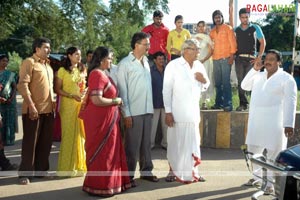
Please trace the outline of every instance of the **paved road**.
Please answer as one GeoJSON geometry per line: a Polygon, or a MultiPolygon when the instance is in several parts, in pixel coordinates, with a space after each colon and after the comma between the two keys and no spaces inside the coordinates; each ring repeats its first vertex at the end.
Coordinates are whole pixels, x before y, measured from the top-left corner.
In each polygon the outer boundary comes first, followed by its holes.
{"type": "MultiPolygon", "coordinates": [[[[153,183],[138,179],[139,173],[136,174],[138,187],[130,189],[123,193],[107,199],[136,200],[190,200],[194,199],[215,200],[243,200],[250,199],[251,195],[258,189],[241,186],[251,177],[248,171],[241,151],[237,149],[218,149],[202,148],[202,157],[203,161],[200,167],[201,174],[205,177],[207,181],[203,183],[183,184],[175,182],[169,183],[165,182],[164,179],[168,172],[168,164],[166,158],[166,151],[160,148],[155,148],[152,152],[153,154],[154,172],[161,180],[157,183],[153,183]]],[[[81,187],[83,182],[83,177],[63,179],[57,177],[52,180],[35,179],[28,186],[18,185],[18,180],[15,172],[7,176],[0,172],[0,199],[13,200],[41,200],[66,199],[78,200],[91,199],[99,199],[96,197],[92,197],[81,191],[81,187]]],[[[19,126],[20,130],[17,136],[17,140],[15,145],[6,147],[6,154],[13,163],[20,163],[21,144],[22,134],[21,119],[19,115],[19,126]]],[[[51,163],[50,170],[55,172],[59,150],[59,142],[54,142],[52,148],[50,159],[51,163]]],[[[262,200],[272,199],[272,196],[263,196],[262,200]]]]}

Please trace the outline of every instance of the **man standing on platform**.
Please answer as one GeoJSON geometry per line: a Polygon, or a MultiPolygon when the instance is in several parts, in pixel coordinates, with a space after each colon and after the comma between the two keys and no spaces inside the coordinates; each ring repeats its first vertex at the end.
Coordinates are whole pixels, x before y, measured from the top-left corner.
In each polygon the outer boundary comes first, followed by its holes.
{"type": "Polygon", "coordinates": [[[266,44],[264,35],[259,25],[250,23],[249,21],[250,13],[249,9],[243,8],[239,12],[239,17],[241,22],[240,26],[236,27],[235,30],[237,42],[237,51],[235,61],[235,66],[238,82],[239,106],[235,111],[243,111],[248,109],[248,102],[245,91],[241,87],[241,83],[243,79],[255,63],[260,63],[263,54],[265,49],[266,44]],[[257,52],[257,39],[259,42],[259,52],[257,52]]]}
{"type": "Polygon", "coordinates": [[[232,110],[232,94],[230,78],[231,70],[231,66],[234,60],[234,55],[236,52],[236,39],[232,27],[228,25],[224,24],[224,18],[222,13],[219,9],[213,12],[212,17],[215,27],[211,30],[210,35],[214,45],[213,50],[213,71],[215,83],[216,93],[215,104],[211,109],[223,109],[228,112],[232,110]]]}
{"type": "Polygon", "coordinates": [[[148,34],[150,39],[150,47],[148,52],[148,56],[150,63],[151,61],[150,66],[152,66],[153,59],[153,55],[157,52],[160,51],[164,53],[166,58],[170,61],[170,58],[167,50],[166,50],[168,34],[169,34],[169,30],[162,22],[163,17],[163,13],[161,11],[157,10],[153,13],[153,23],[143,28],[142,31],[148,34]]]}

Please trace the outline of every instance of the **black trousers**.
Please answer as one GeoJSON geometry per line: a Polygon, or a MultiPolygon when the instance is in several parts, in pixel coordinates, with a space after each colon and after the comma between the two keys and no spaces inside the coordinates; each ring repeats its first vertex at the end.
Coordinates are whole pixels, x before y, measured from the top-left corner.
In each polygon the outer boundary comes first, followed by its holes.
{"type": "Polygon", "coordinates": [[[19,176],[23,176],[27,177],[32,176],[42,176],[42,173],[47,171],[49,168],[49,157],[51,149],[52,143],[52,138],[54,126],[54,113],[50,113],[46,114],[40,114],[38,120],[32,120],[29,118],[29,114],[22,114],[23,128],[23,137],[22,146],[21,163],[19,169],[19,176]]]}
{"type": "Polygon", "coordinates": [[[250,62],[254,58],[249,58],[241,57],[237,56],[235,60],[235,67],[238,83],[238,90],[239,100],[240,106],[246,106],[249,104],[246,95],[246,91],[241,88],[241,83],[244,78],[249,71],[253,66],[250,62]]]}

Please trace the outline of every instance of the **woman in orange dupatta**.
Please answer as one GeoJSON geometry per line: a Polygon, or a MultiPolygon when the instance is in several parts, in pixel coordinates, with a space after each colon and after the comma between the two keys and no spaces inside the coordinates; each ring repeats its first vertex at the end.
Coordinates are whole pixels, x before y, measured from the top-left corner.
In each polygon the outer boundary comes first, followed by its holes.
{"type": "Polygon", "coordinates": [[[107,76],[105,72],[111,65],[113,53],[107,47],[98,47],[94,52],[91,64],[88,73],[88,91],[84,110],[80,115],[84,122],[86,137],[85,147],[86,153],[87,174],[86,175],[83,186],[83,191],[93,195],[108,197],[121,192],[131,187],[126,160],[125,152],[123,147],[119,125],[120,114],[118,105],[122,104],[122,99],[117,97],[117,90],[112,80],[107,76]]]}

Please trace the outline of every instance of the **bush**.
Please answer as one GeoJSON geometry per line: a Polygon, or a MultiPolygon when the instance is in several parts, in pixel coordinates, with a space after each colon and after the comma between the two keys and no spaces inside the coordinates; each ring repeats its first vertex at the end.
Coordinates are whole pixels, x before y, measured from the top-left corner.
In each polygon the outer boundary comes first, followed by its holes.
{"type": "Polygon", "coordinates": [[[19,55],[18,53],[14,52],[10,53],[8,53],[9,58],[9,62],[7,68],[9,70],[16,73],[17,74],[19,73],[19,69],[22,61],[22,59],[19,55]]]}

